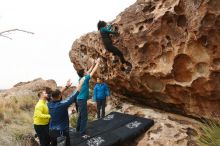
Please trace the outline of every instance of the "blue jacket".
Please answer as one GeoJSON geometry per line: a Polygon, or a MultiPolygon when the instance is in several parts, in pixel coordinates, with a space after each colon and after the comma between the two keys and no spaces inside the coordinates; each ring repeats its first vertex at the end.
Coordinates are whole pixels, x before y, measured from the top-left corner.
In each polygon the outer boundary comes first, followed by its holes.
{"type": "Polygon", "coordinates": [[[70,96],[63,100],[57,101],[51,101],[48,103],[49,113],[51,116],[50,124],[49,125],[49,129],[52,130],[68,130],[69,128],[69,123],[68,108],[74,101],[78,95],[80,93],[77,91],[73,91],[73,92],[70,96]]]}
{"type": "Polygon", "coordinates": [[[99,99],[104,99],[108,96],[110,96],[110,92],[108,86],[104,83],[100,83],[102,84],[97,83],[94,88],[93,96],[94,100],[95,101],[99,99]]]}

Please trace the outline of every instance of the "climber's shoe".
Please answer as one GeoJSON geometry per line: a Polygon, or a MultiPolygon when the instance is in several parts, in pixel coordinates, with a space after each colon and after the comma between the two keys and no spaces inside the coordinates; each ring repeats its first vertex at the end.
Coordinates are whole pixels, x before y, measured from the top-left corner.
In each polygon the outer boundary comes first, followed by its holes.
{"type": "Polygon", "coordinates": [[[83,140],[84,139],[86,139],[90,138],[90,136],[86,134],[82,135],[83,140]]]}
{"type": "Polygon", "coordinates": [[[127,70],[125,68],[122,64],[120,68],[122,70],[120,71],[124,71],[123,72],[127,70]]]}
{"type": "Polygon", "coordinates": [[[119,62],[118,60],[114,59],[112,62],[112,64],[115,64],[119,62]]]}
{"type": "Polygon", "coordinates": [[[130,73],[130,72],[132,68],[132,64],[129,62],[124,63],[126,64],[125,67],[125,71],[126,73],[130,73]]]}

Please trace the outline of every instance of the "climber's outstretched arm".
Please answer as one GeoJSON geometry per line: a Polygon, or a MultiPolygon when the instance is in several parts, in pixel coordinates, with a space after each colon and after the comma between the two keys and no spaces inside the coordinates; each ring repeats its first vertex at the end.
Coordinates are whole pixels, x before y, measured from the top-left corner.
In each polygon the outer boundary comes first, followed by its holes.
{"type": "Polygon", "coordinates": [[[94,60],[91,66],[87,72],[87,74],[90,74],[95,65],[95,64],[94,60]]]}
{"type": "Polygon", "coordinates": [[[92,77],[98,68],[98,67],[100,63],[100,59],[99,57],[96,61],[96,65],[95,66],[92,70],[90,74],[90,77],[92,77]]]}

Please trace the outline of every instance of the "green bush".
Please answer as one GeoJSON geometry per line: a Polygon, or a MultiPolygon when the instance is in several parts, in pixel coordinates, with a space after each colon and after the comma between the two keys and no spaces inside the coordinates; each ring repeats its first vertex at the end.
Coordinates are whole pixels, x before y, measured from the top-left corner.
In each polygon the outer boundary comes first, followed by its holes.
{"type": "Polygon", "coordinates": [[[206,121],[204,125],[202,125],[202,134],[198,141],[198,144],[201,146],[220,146],[220,121],[213,121],[209,120],[211,121],[206,121]]]}

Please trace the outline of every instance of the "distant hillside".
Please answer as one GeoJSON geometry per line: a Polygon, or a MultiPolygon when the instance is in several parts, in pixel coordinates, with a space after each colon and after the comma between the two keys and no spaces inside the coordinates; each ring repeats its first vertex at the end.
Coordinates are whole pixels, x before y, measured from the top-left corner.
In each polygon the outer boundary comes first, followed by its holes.
{"type": "Polygon", "coordinates": [[[46,81],[42,79],[39,78],[32,81],[20,83],[13,87],[13,88],[6,90],[1,90],[0,93],[0,145],[3,146],[21,145],[22,146],[32,146],[37,145],[37,144],[34,138],[34,132],[32,119],[33,115],[34,107],[37,101],[38,101],[37,92],[46,88],[44,87],[49,87],[53,89],[57,88],[56,82],[52,80],[48,80],[46,81]]]}

